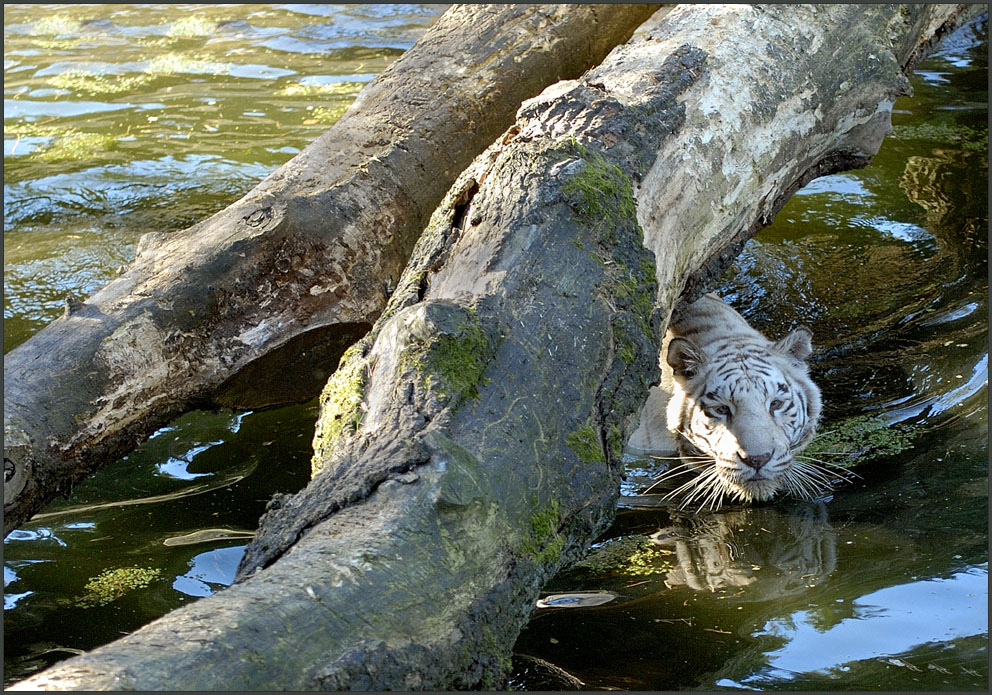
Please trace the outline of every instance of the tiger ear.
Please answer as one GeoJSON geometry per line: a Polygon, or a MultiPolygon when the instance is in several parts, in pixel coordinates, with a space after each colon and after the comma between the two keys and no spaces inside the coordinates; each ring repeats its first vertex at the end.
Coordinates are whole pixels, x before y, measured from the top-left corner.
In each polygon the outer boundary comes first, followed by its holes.
{"type": "Polygon", "coordinates": [[[666,358],[668,363],[673,369],[675,375],[687,379],[694,377],[698,372],[699,367],[705,360],[705,355],[694,342],[686,338],[675,337],[670,341],[666,358]]]}
{"type": "Polygon", "coordinates": [[[802,361],[806,361],[812,355],[812,335],[809,329],[803,327],[799,327],[774,344],[773,349],[781,353],[802,361]]]}

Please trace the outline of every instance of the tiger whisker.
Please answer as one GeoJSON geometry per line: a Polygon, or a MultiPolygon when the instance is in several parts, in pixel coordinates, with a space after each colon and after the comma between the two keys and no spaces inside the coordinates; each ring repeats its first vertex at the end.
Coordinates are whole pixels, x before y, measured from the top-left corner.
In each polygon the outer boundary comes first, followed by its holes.
{"type": "Polygon", "coordinates": [[[655,460],[666,461],[675,461],[698,460],[707,460],[711,457],[701,456],[683,456],[679,455],[673,456],[664,456],[649,454],[648,457],[655,460]]]}
{"type": "Polygon", "coordinates": [[[682,493],[706,482],[702,480],[703,476],[699,476],[666,493],[663,499],[668,499],[676,497],[682,493]]]}
{"type": "Polygon", "coordinates": [[[695,462],[688,462],[675,466],[665,471],[653,481],[651,485],[640,494],[648,494],[656,487],[662,483],[675,477],[685,474],[698,467],[695,462]]]}
{"type": "Polygon", "coordinates": [[[808,465],[812,465],[819,468],[840,474],[843,479],[848,480],[848,476],[861,478],[860,475],[853,471],[840,465],[818,459],[810,456],[800,455],[795,460],[800,460],[808,465]]]}
{"type": "Polygon", "coordinates": [[[802,467],[816,470],[827,476],[836,476],[849,483],[853,478],[861,478],[860,475],[851,470],[809,457],[795,460],[794,464],[804,466],[802,467]]]}
{"type": "Polygon", "coordinates": [[[818,471],[801,469],[797,468],[795,471],[795,479],[801,486],[812,491],[818,488],[824,491],[831,490],[833,487],[832,480],[824,476],[818,471]]]}
{"type": "MultiPolygon", "coordinates": [[[[702,503],[706,503],[708,500],[707,508],[712,511],[719,509],[722,505],[724,490],[723,486],[719,485],[714,485],[711,489],[710,493],[702,503]]],[[[702,504],[701,502],[700,511],[702,508],[702,504]]]]}
{"type": "MultiPolygon", "coordinates": [[[[690,481],[677,490],[692,486],[696,488],[685,498],[680,506],[681,510],[685,508],[697,498],[712,490],[720,488],[719,473],[715,467],[706,471],[697,478],[690,481]]],[[[703,509],[701,504],[699,509],[703,509]]],[[[677,491],[673,491],[673,495],[677,491]]]]}
{"type": "Polygon", "coordinates": [[[786,478],[786,485],[789,493],[794,495],[799,498],[808,501],[814,499],[816,495],[816,491],[820,489],[819,487],[814,489],[810,480],[801,472],[795,471],[786,478]]]}
{"type": "Polygon", "coordinates": [[[688,490],[695,488],[692,494],[684,500],[680,508],[684,508],[688,502],[693,499],[700,489],[704,489],[715,483],[715,476],[711,471],[707,471],[702,474],[690,480],[666,494],[663,499],[668,499],[676,497],[688,490]]]}

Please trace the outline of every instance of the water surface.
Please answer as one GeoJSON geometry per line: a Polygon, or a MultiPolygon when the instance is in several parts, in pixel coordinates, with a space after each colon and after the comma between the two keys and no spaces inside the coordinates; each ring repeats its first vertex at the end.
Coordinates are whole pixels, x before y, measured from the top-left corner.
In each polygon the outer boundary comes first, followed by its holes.
{"type": "MultiPolygon", "coordinates": [[[[826,398],[824,430],[852,415],[875,415],[912,433],[902,450],[858,467],[859,479],[816,503],[783,502],[701,515],[679,514],[637,496],[666,463],[632,460],[616,522],[583,562],[554,579],[541,596],[580,594],[538,607],[515,647],[514,689],[983,690],[987,683],[988,507],[987,20],[956,31],[913,77],[915,96],[897,102],[893,131],[870,167],[813,181],[745,251],[717,289],[759,329],[776,338],[800,323],[812,327],[817,348],[813,370],[826,398]]],[[[422,5],[9,5],[5,6],[4,351],[13,348],[61,312],[65,294],[88,296],[129,262],[141,233],[181,229],[237,199],[331,124],[363,85],[411,45],[441,9],[422,5]]],[[[270,495],[306,485],[316,403],[312,403],[263,412],[189,413],[163,429],[131,455],[89,479],[4,540],[4,683],[113,639],[227,584],[270,495]],[[94,596],[116,596],[105,572],[143,570],[144,585],[101,604],[94,596]]]]}

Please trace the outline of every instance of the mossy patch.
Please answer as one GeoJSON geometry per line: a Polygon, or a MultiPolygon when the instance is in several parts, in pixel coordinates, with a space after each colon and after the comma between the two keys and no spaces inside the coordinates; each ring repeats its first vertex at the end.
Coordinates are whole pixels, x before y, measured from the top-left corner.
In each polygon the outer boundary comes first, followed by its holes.
{"type": "Polygon", "coordinates": [[[882,417],[867,415],[860,415],[834,423],[829,429],[817,435],[802,455],[826,460],[836,465],[852,465],[874,459],[898,454],[912,446],[913,428],[903,424],[888,424],[882,417]]]}
{"type": "Polygon", "coordinates": [[[566,435],[566,446],[583,461],[589,463],[601,463],[606,461],[598,433],[592,423],[587,423],[566,435]]]}
{"type": "Polygon", "coordinates": [[[445,398],[457,398],[463,396],[479,398],[478,387],[486,385],[489,381],[483,376],[490,352],[489,340],[478,316],[473,309],[468,309],[466,319],[455,332],[437,334],[428,343],[413,343],[403,356],[404,362],[421,374],[421,386],[445,398]]]}
{"type": "Polygon", "coordinates": [[[320,470],[319,463],[325,459],[325,454],[343,435],[355,432],[360,424],[364,413],[361,408],[366,380],[365,360],[355,354],[354,349],[349,349],[342,357],[339,367],[326,384],[320,396],[321,416],[317,419],[313,445],[312,474],[316,475],[320,470]]]}
{"type": "Polygon", "coordinates": [[[120,598],[129,592],[147,587],[151,582],[159,578],[161,574],[160,569],[131,567],[106,570],[96,577],[90,579],[85,586],[85,593],[75,602],[82,607],[91,607],[105,605],[120,598]]]}
{"type": "Polygon", "coordinates": [[[538,563],[543,564],[557,560],[564,549],[565,539],[558,531],[561,521],[560,506],[557,500],[552,500],[550,504],[532,515],[529,521],[529,528],[524,536],[521,547],[524,552],[538,563]]]}
{"type": "Polygon", "coordinates": [[[634,535],[610,539],[592,549],[575,567],[587,570],[597,574],[633,576],[648,576],[667,573],[674,569],[673,551],[657,545],[644,536],[634,535]]]}
{"type": "Polygon", "coordinates": [[[569,153],[579,158],[581,165],[577,172],[566,180],[561,187],[570,204],[583,221],[593,229],[601,243],[614,244],[618,241],[617,230],[630,220],[636,220],[636,207],[631,180],[618,166],[609,162],[601,154],[593,152],[584,146],[572,143],[569,148],[569,153]]]}
{"type": "Polygon", "coordinates": [[[620,429],[616,424],[611,424],[607,436],[607,442],[611,454],[614,461],[621,461],[624,447],[624,438],[620,429]]]}

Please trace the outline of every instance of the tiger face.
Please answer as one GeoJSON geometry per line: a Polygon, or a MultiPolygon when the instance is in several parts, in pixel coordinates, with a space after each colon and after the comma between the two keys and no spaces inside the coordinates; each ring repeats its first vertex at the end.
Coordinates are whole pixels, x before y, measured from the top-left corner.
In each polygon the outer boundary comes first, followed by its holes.
{"type": "Polygon", "coordinates": [[[798,329],[774,344],[755,334],[720,339],[702,348],[686,337],[674,337],[668,346],[667,360],[673,371],[674,390],[668,408],[669,429],[675,433],[681,456],[688,467],[698,472],[683,504],[698,500],[702,506],[720,507],[725,497],[745,502],[767,500],[781,490],[809,498],[819,491],[816,469],[796,461],[795,456],[812,440],[821,409],[820,392],[808,375],[806,361],[812,352],[811,335],[806,329],[798,329]]]}

